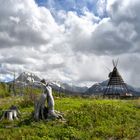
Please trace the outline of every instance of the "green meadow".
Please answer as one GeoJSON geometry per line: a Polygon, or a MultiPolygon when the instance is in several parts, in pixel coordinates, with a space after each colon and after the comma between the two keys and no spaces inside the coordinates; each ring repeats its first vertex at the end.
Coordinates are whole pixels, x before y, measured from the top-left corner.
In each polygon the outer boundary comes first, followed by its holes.
{"type": "Polygon", "coordinates": [[[6,97],[0,99],[0,114],[2,114],[2,111],[6,109],[11,105],[14,104],[18,106],[21,112],[21,116],[19,120],[10,122],[12,121],[2,120],[0,123],[0,140],[110,140],[124,140],[140,140],[140,100],[108,100],[87,98],[73,97],[55,97],[55,109],[63,113],[65,121],[56,120],[47,122],[43,121],[35,122],[32,117],[33,113],[34,106],[33,102],[26,97],[6,97]]]}
{"type": "MultiPolygon", "coordinates": [[[[17,96],[10,95],[10,93],[6,92],[6,88],[4,84],[2,84],[0,90],[0,117],[3,111],[7,109],[12,105],[16,105],[19,109],[21,113],[19,120],[13,121],[4,120],[0,121],[0,140],[140,140],[140,99],[134,100],[116,100],[100,99],[102,98],[97,99],[89,97],[85,98],[79,97],[61,96],[61,98],[57,92],[53,93],[55,100],[55,109],[63,114],[65,121],[58,120],[48,121],[39,121],[37,122],[33,120],[34,100],[40,95],[40,91],[32,90],[33,94],[26,94],[22,96],[17,95],[17,96]]],[[[25,89],[25,91],[30,91],[30,89],[25,89]]]]}

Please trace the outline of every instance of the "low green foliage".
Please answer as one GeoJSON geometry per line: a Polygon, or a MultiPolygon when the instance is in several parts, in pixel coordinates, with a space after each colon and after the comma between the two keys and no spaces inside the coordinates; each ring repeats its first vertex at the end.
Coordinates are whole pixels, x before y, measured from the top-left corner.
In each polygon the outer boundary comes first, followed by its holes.
{"type": "Polygon", "coordinates": [[[9,87],[8,84],[4,83],[1,83],[0,81],[0,98],[2,98],[6,97],[10,95],[9,91],[9,87]]]}
{"type": "Polygon", "coordinates": [[[139,109],[140,100],[127,101],[125,100],[109,100],[86,98],[86,99],[78,97],[79,98],[66,97],[60,98],[62,97],[55,97],[55,106],[56,110],[64,113],[65,122],[58,120],[48,122],[44,121],[34,122],[32,115],[34,105],[31,98],[25,97],[9,97],[0,99],[0,115],[3,110],[13,104],[17,105],[22,113],[20,119],[16,121],[11,122],[4,120],[0,122],[0,140],[110,140],[108,139],[115,140],[136,140],[140,139],[140,107],[139,109]]]}

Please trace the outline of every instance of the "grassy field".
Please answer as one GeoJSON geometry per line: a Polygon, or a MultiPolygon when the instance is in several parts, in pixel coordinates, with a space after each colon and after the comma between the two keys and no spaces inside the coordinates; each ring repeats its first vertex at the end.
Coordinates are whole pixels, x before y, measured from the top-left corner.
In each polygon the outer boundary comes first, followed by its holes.
{"type": "Polygon", "coordinates": [[[36,122],[32,119],[33,106],[33,102],[31,102],[28,98],[24,97],[6,97],[0,99],[0,115],[3,110],[7,109],[10,105],[14,104],[17,105],[22,113],[21,118],[17,121],[10,122],[6,120],[0,121],[0,140],[140,140],[140,100],[112,100],[92,99],[90,98],[86,99],[78,97],[76,98],[72,97],[60,98],[59,97],[55,98],[55,109],[59,111],[64,113],[65,122],[58,120],[48,122],[44,121],[36,122]]]}

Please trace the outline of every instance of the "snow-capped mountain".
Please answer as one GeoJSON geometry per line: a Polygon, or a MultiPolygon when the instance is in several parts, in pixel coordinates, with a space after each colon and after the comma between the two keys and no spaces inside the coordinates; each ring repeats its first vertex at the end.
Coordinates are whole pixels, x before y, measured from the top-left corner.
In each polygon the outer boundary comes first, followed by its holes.
{"type": "MultiPolygon", "coordinates": [[[[81,87],[69,84],[56,81],[47,80],[46,78],[46,82],[50,83],[50,86],[55,90],[60,92],[71,93],[83,93],[89,88],[87,87],[81,87]]],[[[30,82],[34,82],[37,81],[37,82],[41,81],[41,78],[40,78],[34,74],[32,73],[31,73],[24,72],[20,74],[15,80],[16,83],[24,83],[26,84],[30,82]]]]}
{"type": "Polygon", "coordinates": [[[32,81],[32,82],[36,81],[40,81],[41,79],[39,77],[32,73],[26,72],[21,73],[16,79],[16,82],[19,82],[17,81],[22,82],[28,82],[32,81]]]}

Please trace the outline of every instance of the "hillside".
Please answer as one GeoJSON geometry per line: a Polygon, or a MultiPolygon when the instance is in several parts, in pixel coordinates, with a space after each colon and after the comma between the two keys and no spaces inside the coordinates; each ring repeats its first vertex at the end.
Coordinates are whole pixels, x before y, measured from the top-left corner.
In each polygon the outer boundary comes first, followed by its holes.
{"type": "Polygon", "coordinates": [[[131,139],[136,140],[140,139],[140,100],[127,101],[119,100],[105,100],[97,99],[99,100],[89,98],[85,99],[81,98],[58,98],[60,97],[55,98],[55,109],[64,113],[64,117],[66,120],[66,122],[62,122],[58,120],[54,121],[46,122],[45,121],[35,122],[32,118],[33,106],[33,102],[29,98],[21,97],[8,97],[6,98],[0,99],[0,115],[3,110],[13,104],[17,105],[22,113],[21,118],[18,120],[13,122],[5,121],[0,122],[0,139],[5,140],[18,140],[22,139],[27,140],[52,140],[57,139],[61,140],[61,139],[84,140],[91,140],[96,139],[101,140],[112,139],[110,140],[122,139],[120,140],[127,139],[131,139]]]}

